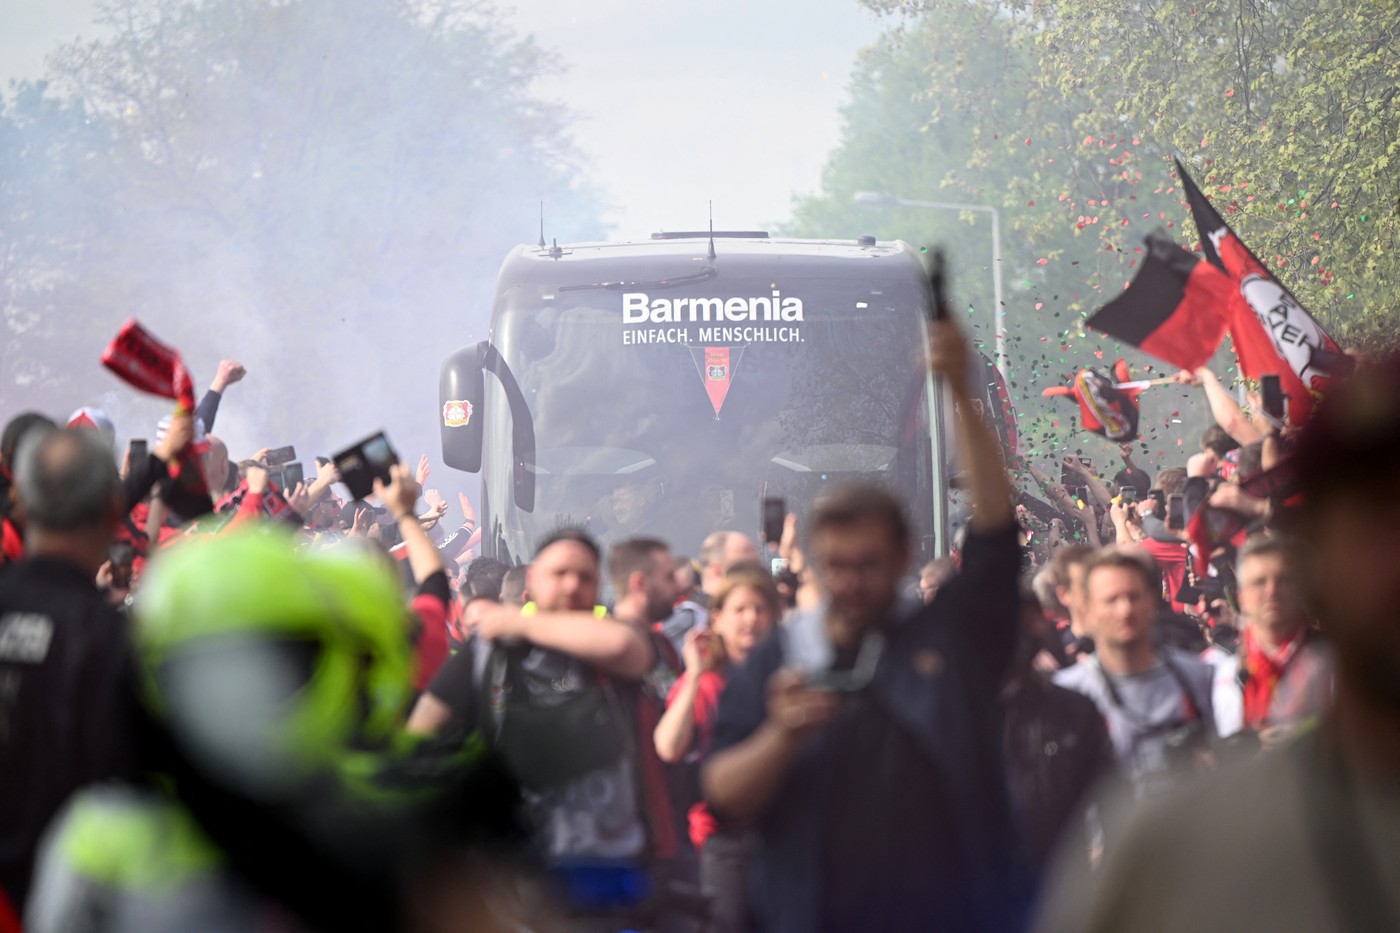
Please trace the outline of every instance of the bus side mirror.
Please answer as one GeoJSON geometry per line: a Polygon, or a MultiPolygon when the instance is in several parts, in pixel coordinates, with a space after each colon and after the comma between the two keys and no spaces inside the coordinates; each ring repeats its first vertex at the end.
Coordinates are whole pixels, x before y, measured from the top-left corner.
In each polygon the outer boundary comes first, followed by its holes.
{"type": "Polygon", "coordinates": [[[440,432],[443,460],[449,467],[468,472],[480,472],[482,462],[484,382],[483,369],[489,344],[484,341],[475,345],[461,348],[448,357],[441,368],[439,396],[442,407],[440,432]]]}

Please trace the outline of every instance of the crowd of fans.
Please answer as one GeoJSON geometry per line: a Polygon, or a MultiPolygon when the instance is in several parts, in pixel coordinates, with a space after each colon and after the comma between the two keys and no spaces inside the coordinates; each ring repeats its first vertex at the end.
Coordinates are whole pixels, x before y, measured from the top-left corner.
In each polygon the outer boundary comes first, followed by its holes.
{"type": "Polygon", "coordinates": [[[838,488],[767,543],[724,529],[697,543],[633,536],[602,552],[584,528],[559,528],[519,567],[475,555],[475,513],[462,496],[459,523],[428,482],[428,464],[392,466],[365,500],[342,500],[333,462],[301,478],[268,449],[236,462],[214,433],[220,397],[245,374],[227,360],[199,406],[163,421],[152,449],[116,456],[106,416],[85,408],[62,426],[39,412],[11,417],[0,444],[4,545],[0,574],[0,931],[324,929],[666,931],[1382,929],[1400,925],[1400,643],[1400,519],[1391,489],[1400,469],[1400,367],[1378,361],[1331,391],[1306,425],[1293,428],[1236,401],[1207,369],[1178,377],[1204,391],[1215,421],[1186,462],[1146,471],[1126,444],[1116,471],[1066,455],[1055,478],[1035,463],[1010,462],[975,411],[964,338],[946,321],[933,324],[929,359],[961,413],[952,426],[969,513],[953,554],[915,568],[903,506],[880,486],[838,488]]]}

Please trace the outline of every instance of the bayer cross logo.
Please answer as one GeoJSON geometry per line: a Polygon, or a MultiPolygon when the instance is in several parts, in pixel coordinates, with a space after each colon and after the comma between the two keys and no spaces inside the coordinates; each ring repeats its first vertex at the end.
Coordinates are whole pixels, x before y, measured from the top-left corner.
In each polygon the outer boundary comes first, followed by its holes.
{"type": "Polygon", "coordinates": [[[708,378],[712,381],[724,381],[727,377],[727,367],[722,365],[712,365],[708,367],[708,378]]]}

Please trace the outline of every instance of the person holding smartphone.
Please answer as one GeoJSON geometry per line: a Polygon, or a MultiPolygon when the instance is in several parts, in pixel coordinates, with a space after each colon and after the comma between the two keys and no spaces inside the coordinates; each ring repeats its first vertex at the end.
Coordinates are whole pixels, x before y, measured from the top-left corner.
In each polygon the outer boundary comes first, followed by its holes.
{"type": "MultiPolygon", "coordinates": [[[[996,436],[976,417],[960,417],[953,423],[974,508],[959,571],[927,606],[900,602],[900,585],[912,554],[903,505],[882,487],[856,486],[834,491],[819,502],[810,519],[808,556],[825,601],[813,612],[802,612],[755,650],[730,680],[719,706],[713,751],[702,767],[702,792],[723,825],[753,826],[762,841],[752,900],[766,928],[773,931],[963,929],[1019,929],[1025,920],[1028,886],[1004,774],[998,691],[1016,642],[1019,609],[1016,582],[1020,558],[1009,483],[996,436]]],[[[969,349],[956,324],[945,318],[930,323],[930,362],[957,407],[970,413],[969,349]]]]}
{"type": "MultiPolygon", "coordinates": [[[[781,613],[780,598],[773,576],[758,565],[736,567],[721,580],[711,601],[708,629],[693,629],[685,636],[683,656],[686,669],[669,693],[666,710],[657,725],[653,736],[659,758],[672,765],[704,756],[712,745],[719,701],[730,675],[746,662],[754,646],[768,637],[781,613]]],[[[751,833],[741,828],[721,826],[702,800],[691,807],[688,814],[689,836],[700,859],[700,885],[712,899],[712,929],[719,933],[749,929],[745,879],[754,841],[751,833]]]]}

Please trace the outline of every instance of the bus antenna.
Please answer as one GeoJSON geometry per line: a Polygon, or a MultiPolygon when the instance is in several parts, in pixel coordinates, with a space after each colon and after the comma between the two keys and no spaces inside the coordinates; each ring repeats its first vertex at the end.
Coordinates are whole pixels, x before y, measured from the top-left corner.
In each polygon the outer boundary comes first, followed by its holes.
{"type": "Polygon", "coordinates": [[[716,257],[714,237],[713,210],[713,201],[709,200],[709,229],[708,258],[713,261],[716,257]]]}
{"type": "Polygon", "coordinates": [[[539,217],[540,223],[540,232],[538,244],[538,247],[542,249],[546,247],[546,244],[544,230],[544,203],[542,199],[540,203],[539,217]]]}

